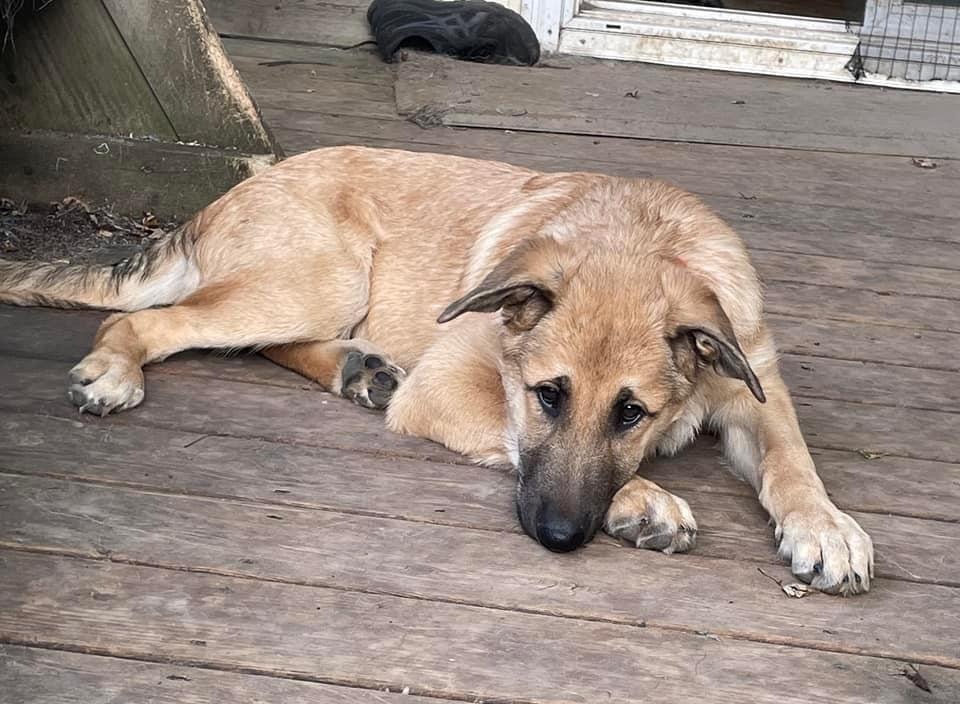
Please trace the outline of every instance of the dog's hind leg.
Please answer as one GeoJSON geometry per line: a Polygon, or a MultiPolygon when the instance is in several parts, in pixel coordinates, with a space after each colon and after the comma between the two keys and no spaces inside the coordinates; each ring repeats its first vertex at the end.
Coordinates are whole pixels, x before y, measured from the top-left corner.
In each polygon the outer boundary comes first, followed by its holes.
{"type": "Polygon", "coordinates": [[[362,406],[375,409],[384,409],[406,375],[404,370],[389,361],[389,357],[373,344],[363,339],[338,339],[336,340],[288,344],[266,348],[262,353],[265,357],[319,383],[325,390],[349,399],[362,406]]]}
{"type": "Polygon", "coordinates": [[[354,326],[366,313],[363,296],[341,297],[337,304],[316,305],[313,300],[328,301],[334,298],[313,290],[295,297],[296,288],[278,290],[267,282],[247,279],[242,286],[227,282],[202,288],[175,305],[110,316],[98,331],[92,351],[71,370],[67,396],[82,410],[103,415],[137,406],[144,399],[144,381],[142,366],[189,348],[225,348],[264,347],[303,340],[336,339],[354,326]]]}

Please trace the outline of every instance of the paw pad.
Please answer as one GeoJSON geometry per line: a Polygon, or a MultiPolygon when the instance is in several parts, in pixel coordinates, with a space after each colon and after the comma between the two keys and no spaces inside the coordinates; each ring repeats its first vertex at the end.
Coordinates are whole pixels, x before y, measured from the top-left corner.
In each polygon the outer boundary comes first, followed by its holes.
{"type": "Polygon", "coordinates": [[[356,350],[347,353],[341,372],[341,395],[352,400],[359,405],[369,408],[378,409],[386,408],[394,392],[405,375],[403,370],[384,359],[381,355],[363,353],[356,350]]]}

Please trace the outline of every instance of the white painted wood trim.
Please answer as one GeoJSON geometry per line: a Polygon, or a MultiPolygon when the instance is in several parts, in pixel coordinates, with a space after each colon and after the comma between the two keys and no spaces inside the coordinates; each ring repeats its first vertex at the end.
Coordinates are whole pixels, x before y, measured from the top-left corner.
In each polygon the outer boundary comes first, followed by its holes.
{"type": "Polygon", "coordinates": [[[565,24],[560,35],[559,51],[565,53],[693,67],[814,78],[842,77],[847,63],[857,47],[858,38],[847,30],[844,22],[796,19],[782,16],[703,8],[597,0],[565,24]]]}
{"type": "MultiPolygon", "coordinates": [[[[858,44],[858,38],[843,21],[645,2],[641,0],[590,0],[581,7],[578,1],[573,16],[562,22],[557,50],[561,53],[698,68],[828,80],[843,82],[945,92],[960,92],[960,82],[914,82],[868,74],[857,82],[846,68],[858,44]]],[[[572,3],[577,0],[553,0],[572,3]]]]}
{"type": "MultiPolygon", "coordinates": [[[[531,26],[540,42],[542,52],[550,54],[557,52],[559,44],[561,28],[566,4],[573,4],[572,0],[522,0],[520,14],[531,26]]],[[[575,9],[570,7],[568,20],[573,17],[575,9]]]]}

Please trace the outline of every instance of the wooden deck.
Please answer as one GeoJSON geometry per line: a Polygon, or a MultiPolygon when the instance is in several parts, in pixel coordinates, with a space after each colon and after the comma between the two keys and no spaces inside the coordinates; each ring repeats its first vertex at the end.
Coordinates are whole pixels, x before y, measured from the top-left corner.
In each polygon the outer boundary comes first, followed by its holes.
{"type": "Polygon", "coordinates": [[[287,153],[328,145],[358,143],[482,156],[545,169],[584,169],[668,178],[702,195],[744,235],[767,285],[768,306],[804,430],[831,496],[872,534],[877,547],[877,580],[866,596],[788,598],[774,581],[791,579],[775,555],[771,530],[750,489],[724,472],[710,438],[645,474],[690,500],[702,531],[695,553],[678,557],[625,548],[602,536],[572,555],[551,555],[521,533],[513,516],[511,476],[473,467],[436,445],[386,433],[379,419],[258,358],[188,353],[147,370],[147,400],[140,409],[105,419],[77,415],[63,394],[66,369],[86,351],[101,314],[0,307],[0,701],[12,703],[391,702],[943,702],[960,702],[960,256],[960,107],[959,98],[649,67],[550,60],[552,68],[507,69],[415,57],[398,67],[384,65],[368,47],[341,49],[364,37],[361,4],[207,1],[229,51],[287,153]],[[937,168],[917,167],[913,158],[932,158],[937,168]]]}

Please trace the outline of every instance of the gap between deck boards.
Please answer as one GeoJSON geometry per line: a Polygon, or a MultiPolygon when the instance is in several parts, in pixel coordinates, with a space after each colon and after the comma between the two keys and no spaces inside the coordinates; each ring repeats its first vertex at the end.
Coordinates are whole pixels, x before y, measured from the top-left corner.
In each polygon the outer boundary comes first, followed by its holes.
{"type": "Polygon", "coordinates": [[[29,642],[29,645],[0,645],[0,690],[13,697],[13,701],[34,704],[64,704],[64,692],[69,692],[74,704],[139,702],[146,691],[150,693],[150,704],[229,704],[255,701],[288,704],[373,704],[374,696],[378,704],[440,704],[459,700],[431,698],[402,693],[402,687],[391,691],[365,689],[347,684],[331,685],[311,681],[308,677],[290,673],[283,676],[273,673],[244,673],[235,668],[214,667],[192,662],[186,665],[90,652],[91,648],[78,648],[63,644],[29,642]]]}
{"type": "MultiPolygon", "coordinates": [[[[332,397],[312,397],[310,407],[299,407],[309,391],[272,386],[273,394],[251,393],[258,385],[243,381],[221,380],[215,385],[205,384],[203,394],[189,393],[189,388],[203,383],[199,378],[166,374],[153,375],[147,402],[132,412],[117,414],[111,421],[120,424],[145,424],[176,429],[189,429],[203,433],[257,437],[272,432],[271,440],[318,444],[311,430],[319,423],[338,425],[359,413],[367,420],[353,430],[379,444],[387,436],[396,452],[408,452],[415,457],[440,457],[446,461],[456,454],[420,439],[389,433],[377,416],[332,397]],[[302,415],[310,410],[314,414],[309,422],[302,415]],[[214,396],[219,396],[226,405],[219,405],[214,396]],[[264,415],[269,407],[274,413],[264,415]]],[[[868,405],[835,400],[825,401],[796,396],[795,405],[809,445],[813,448],[851,451],[960,464],[960,449],[952,442],[949,430],[955,427],[958,414],[935,411],[912,411],[906,415],[895,406],[868,405]]],[[[64,399],[57,362],[0,355],[0,367],[9,378],[7,395],[0,398],[0,408],[68,417],[75,413],[64,399]]],[[[330,440],[324,438],[319,444],[330,446],[330,440]]]]}
{"type": "MultiPolygon", "coordinates": [[[[673,702],[707,685],[718,703],[746,695],[750,701],[778,702],[787,690],[799,701],[819,702],[827,691],[834,698],[858,693],[851,701],[872,702],[898,685],[882,677],[903,660],[720,637],[707,631],[695,633],[460,604],[183,571],[173,584],[167,570],[79,558],[6,551],[1,557],[11,569],[1,574],[9,607],[0,611],[0,631],[7,642],[45,645],[169,662],[239,666],[269,673],[300,672],[332,684],[347,682],[375,688],[402,685],[401,677],[410,676],[409,659],[416,656],[418,681],[413,693],[428,691],[441,697],[468,692],[512,700],[551,701],[586,688],[582,700],[593,701],[607,689],[614,701],[633,701],[638,685],[644,691],[660,682],[659,692],[673,702]],[[763,683],[743,678],[738,666],[761,659],[769,666],[763,683]],[[56,608],[55,616],[19,596],[22,582],[56,608]],[[120,606],[137,617],[103,619],[120,606]],[[837,662],[842,663],[843,676],[822,677],[837,662]],[[815,694],[800,686],[812,678],[819,683],[815,694]],[[154,595],[160,590],[174,598],[158,601],[154,595]],[[191,611],[188,619],[176,616],[184,606],[191,611]],[[670,679],[650,676],[657,672],[672,672],[670,679]],[[604,672],[601,683],[589,675],[604,672]],[[715,656],[703,668],[705,656],[715,656]],[[88,634],[96,627],[96,641],[88,634]],[[224,623],[232,624],[227,637],[224,623]]],[[[927,665],[938,696],[957,690],[960,674],[955,668],[927,665]]],[[[899,692],[910,693],[908,681],[899,692]]]]}
{"type": "MultiPolygon", "coordinates": [[[[10,483],[52,480],[65,491],[75,484],[121,492],[233,502],[239,505],[262,504],[370,519],[391,519],[409,523],[522,535],[511,506],[513,481],[509,473],[486,470],[475,475],[469,467],[407,461],[397,457],[377,459],[349,453],[283,453],[268,444],[258,448],[235,442],[188,452],[176,447],[163,453],[150,452],[153,462],[121,446],[113,448],[109,429],[101,437],[102,447],[80,444],[68,432],[60,434],[68,448],[79,445],[68,457],[85,457],[80,470],[59,455],[29,450],[37,441],[36,432],[27,435],[22,448],[13,446],[2,465],[10,483]]],[[[956,562],[960,533],[957,522],[857,511],[840,499],[839,508],[849,511],[873,536],[878,552],[877,574],[882,577],[950,586],[960,584],[960,564],[956,562]]],[[[701,525],[697,556],[772,564],[781,564],[773,546],[768,518],[752,492],[730,493],[705,489],[701,483],[676,478],[653,462],[644,475],[687,497],[701,525]]],[[[737,484],[733,477],[719,475],[717,484],[737,484]]],[[[126,445],[137,441],[137,434],[118,437],[126,445]]],[[[620,543],[601,536],[598,545],[620,543]]]]}
{"type": "MultiPolygon", "coordinates": [[[[870,657],[960,670],[960,657],[871,647],[861,647],[835,642],[809,640],[788,636],[778,636],[736,628],[711,627],[705,628],[695,624],[676,625],[657,617],[642,620],[600,616],[583,613],[564,612],[561,608],[535,608],[464,598],[453,598],[436,595],[428,595],[412,590],[366,588],[355,584],[338,584],[330,581],[297,579],[213,568],[129,558],[121,558],[110,555],[96,556],[80,551],[32,546],[23,546],[0,541],[0,561],[4,551],[29,555],[54,557],[160,570],[171,572],[224,577],[231,579],[375,596],[381,596],[434,604],[468,607],[500,612],[542,616],[571,621],[660,630],[665,632],[811,650],[821,652],[870,657]]],[[[784,606],[795,602],[777,592],[777,605],[784,606]]],[[[929,601],[930,595],[918,592],[907,597],[916,600],[929,601]]],[[[813,594],[816,599],[845,599],[837,596],[813,594]]],[[[948,606],[953,594],[941,600],[948,606]]],[[[935,585],[947,589],[956,589],[951,585],[935,585]]],[[[785,576],[781,581],[787,583],[794,581],[785,576]]],[[[771,575],[760,573],[764,579],[771,579],[771,575]]],[[[0,643],[5,642],[0,632],[0,643]]],[[[878,587],[884,588],[882,579],[878,587]]],[[[836,634],[837,630],[826,629],[836,634]]]]}

